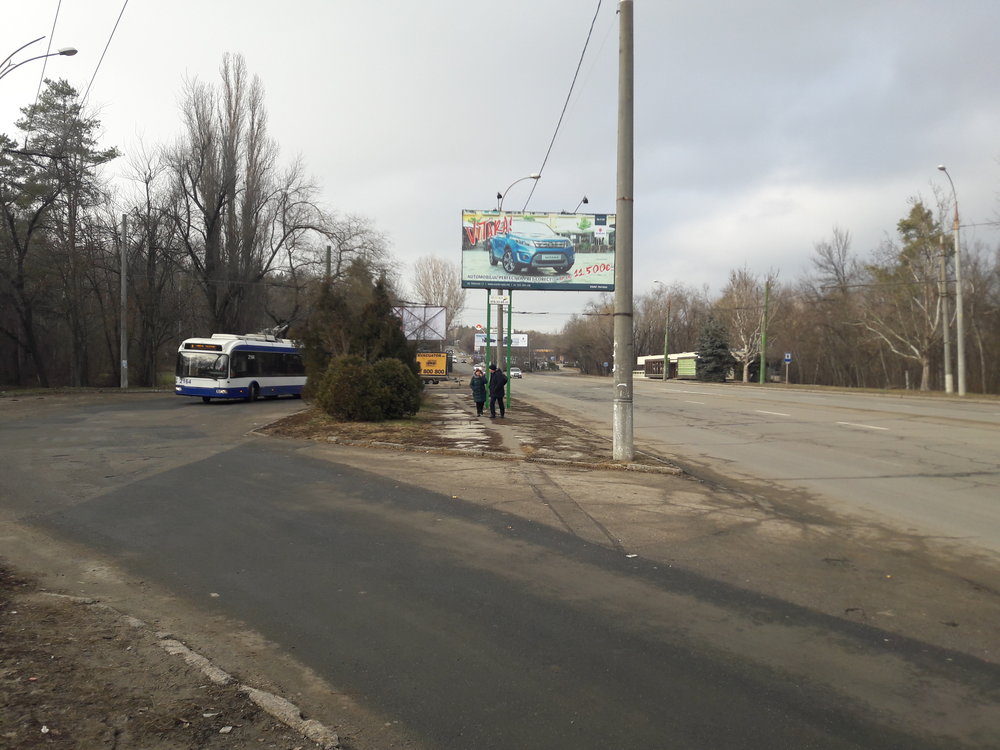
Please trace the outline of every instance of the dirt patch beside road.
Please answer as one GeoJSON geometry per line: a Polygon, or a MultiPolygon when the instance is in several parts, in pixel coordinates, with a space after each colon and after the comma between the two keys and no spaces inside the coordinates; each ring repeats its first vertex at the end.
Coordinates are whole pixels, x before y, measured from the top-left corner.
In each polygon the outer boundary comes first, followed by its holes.
{"type": "Polygon", "coordinates": [[[164,641],[137,621],[131,621],[112,609],[83,600],[47,593],[30,580],[0,567],[0,746],[25,750],[33,748],[99,748],[159,750],[234,748],[301,748],[318,746],[256,705],[236,684],[218,685],[197,668],[162,647],[164,641]]]}

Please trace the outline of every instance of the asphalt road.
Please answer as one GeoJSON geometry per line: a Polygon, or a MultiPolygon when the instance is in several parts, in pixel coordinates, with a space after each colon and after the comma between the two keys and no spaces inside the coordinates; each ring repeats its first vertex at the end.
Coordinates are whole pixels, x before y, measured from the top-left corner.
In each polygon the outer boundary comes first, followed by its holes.
{"type": "MultiPolygon", "coordinates": [[[[692,473],[762,493],[797,493],[842,512],[868,514],[901,528],[932,536],[953,538],[1000,554],[1000,402],[792,390],[776,385],[762,388],[734,385],[636,379],[633,400],[635,441],[670,457],[692,473]]],[[[610,378],[566,377],[531,373],[514,386],[526,396],[587,421],[596,430],[611,434],[612,405],[610,378]]]]}
{"type": "Polygon", "coordinates": [[[955,747],[904,724],[885,722],[879,711],[802,676],[803,658],[815,675],[846,670],[873,690],[893,673],[904,686],[918,663],[923,685],[962,667],[975,692],[996,685],[996,667],[838,620],[646,560],[633,560],[618,551],[505,512],[501,507],[468,501],[399,478],[321,457],[314,445],[249,437],[245,431],[298,407],[291,401],[208,405],[156,394],[39,401],[0,415],[0,448],[10,462],[0,481],[4,515],[54,533],[169,591],[178,600],[254,630],[307,665],[320,677],[429,748],[867,748],[955,747]],[[819,634],[849,644],[837,655],[812,648],[819,634]]]}

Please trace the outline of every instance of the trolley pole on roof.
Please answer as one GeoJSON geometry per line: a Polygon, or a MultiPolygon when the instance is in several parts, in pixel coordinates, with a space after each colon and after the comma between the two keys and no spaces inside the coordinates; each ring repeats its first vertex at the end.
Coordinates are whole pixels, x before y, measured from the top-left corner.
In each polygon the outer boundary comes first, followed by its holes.
{"type": "Polygon", "coordinates": [[[634,457],[633,380],[634,353],[633,330],[633,274],[632,251],[633,229],[633,174],[634,170],[633,117],[634,60],[633,47],[633,0],[619,0],[620,28],[619,91],[617,158],[616,241],[613,370],[614,391],[613,412],[613,461],[631,461],[634,457]]]}

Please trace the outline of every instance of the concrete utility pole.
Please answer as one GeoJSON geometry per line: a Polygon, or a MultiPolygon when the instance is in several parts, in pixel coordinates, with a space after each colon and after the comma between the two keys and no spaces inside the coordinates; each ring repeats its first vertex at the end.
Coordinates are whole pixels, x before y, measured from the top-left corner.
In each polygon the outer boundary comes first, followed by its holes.
{"type": "Polygon", "coordinates": [[[633,24],[633,0],[619,0],[620,29],[619,92],[617,158],[616,237],[613,376],[614,386],[613,421],[613,461],[632,461],[634,456],[633,383],[634,352],[633,329],[633,194],[634,150],[633,141],[634,77],[633,24]]]}
{"type": "Polygon", "coordinates": [[[670,376],[669,357],[669,329],[671,314],[671,295],[668,293],[666,300],[665,330],[664,333],[664,349],[663,372],[663,381],[666,383],[670,376]]]}
{"type": "Polygon", "coordinates": [[[966,381],[964,329],[964,311],[963,290],[961,276],[960,239],[960,225],[957,192],[952,178],[945,165],[939,165],[938,169],[944,173],[948,179],[953,192],[954,208],[953,233],[954,237],[954,251],[956,294],[956,348],[957,370],[957,387],[959,396],[966,396],[966,381]]]}
{"type": "Polygon", "coordinates": [[[941,254],[939,280],[939,298],[942,306],[943,336],[943,355],[945,392],[949,394],[953,393],[954,385],[951,357],[950,324],[950,315],[948,299],[947,268],[947,251],[944,245],[944,233],[940,235],[941,254]]]}
{"type": "Polygon", "coordinates": [[[766,370],[767,334],[769,294],[770,278],[766,278],[765,282],[763,304],[763,315],[761,328],[759,378],[758,379],[760,384],[766,383],[766,370]]]}
{"type": "Polygon", "coordinates": [[[128,389],[128,349],[127,326],[127,215],[123,214],[122,219],[122,232],[120,262],[120,389],[128,389]]]}
{"type": "Polygon", "coordinates": [[[963,290],[961,271],[960,240],[960,225],[957,194],[955,192],[955,206],[953,226],[954,242],[955,281],[956,287],[956,348],[957,370],[957,388],[959,396],[965,396],[967,392],[966,385],[966,366],[964,328],[964,313],[963,290]]]}

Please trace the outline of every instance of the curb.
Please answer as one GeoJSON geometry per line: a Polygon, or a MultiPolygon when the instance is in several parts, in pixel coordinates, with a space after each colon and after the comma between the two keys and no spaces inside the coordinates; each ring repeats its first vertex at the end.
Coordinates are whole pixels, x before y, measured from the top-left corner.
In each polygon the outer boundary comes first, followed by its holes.
{"type": "Polygon", "coordinates": [[[168,632],[152,632],[146,622],[124,613],[95,599],[48,592],[43,592],[46,596],[67,600],[77,604],[111,612],[130,627],[147,631],[168,654],[182,657],[187,664],[199,670],[213,683],[223,686],[234,686],[238,691],[247,695],[250,700],[262,710],[312,742],[324,750],[337,750],[340,746],[338,734],[318,721],[304,718],[301,710],[294,704],[282,697],[241,682],[214,664],[204,656],[190,649],[168,632]]]}

